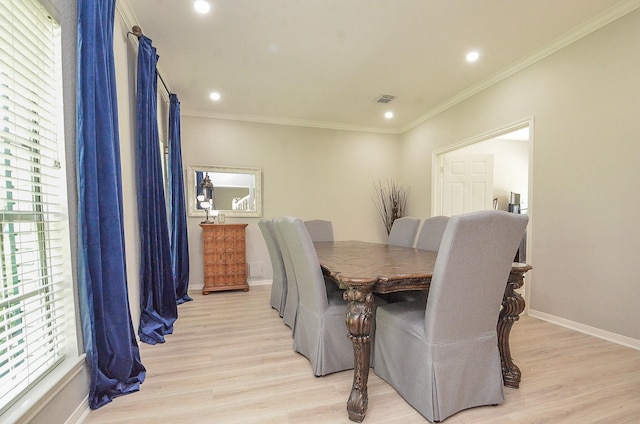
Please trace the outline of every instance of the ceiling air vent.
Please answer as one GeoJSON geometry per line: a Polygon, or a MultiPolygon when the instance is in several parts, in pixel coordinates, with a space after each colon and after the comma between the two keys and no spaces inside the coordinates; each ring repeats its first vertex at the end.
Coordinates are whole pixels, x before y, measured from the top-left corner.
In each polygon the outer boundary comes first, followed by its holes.
{"type": "Polygon", "coordinates": [[[392,101],[395,97],[396,96],[383,94],[375,101],[378,103],[382,103],[386,104],[392,101]]]}

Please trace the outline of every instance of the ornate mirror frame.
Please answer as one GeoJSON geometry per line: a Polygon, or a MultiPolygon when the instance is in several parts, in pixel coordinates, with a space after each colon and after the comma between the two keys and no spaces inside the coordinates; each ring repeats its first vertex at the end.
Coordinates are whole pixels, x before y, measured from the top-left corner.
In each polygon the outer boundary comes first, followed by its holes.
{"type": "Polygon", "coordinates": [[[227,217],[262,217],[262,196],[261,192],[262,182],[262,175],[261,168],[226,166],[217,166],[189,164],[186,170],[186,180],[187,188],[186,192],[187,212],[189,217],[205,217],[205,211],[198,207],[197,195],[199,194],[197,186],[197,173],[200,172],[209,174],[214,186],[214,205],[215,203],[215,188],[229,188],[227,180],[239,179],[251,181],[247,187],[243,181],[242,186],[231,186],[239,188],[248,188],[251,208],[242,210],[235,210],[231,208],[226,209],[218,209],[219,205],[216,205],[216,210],[227,217]],[[224,184],[219,182],[225,180],[224,184]]]}

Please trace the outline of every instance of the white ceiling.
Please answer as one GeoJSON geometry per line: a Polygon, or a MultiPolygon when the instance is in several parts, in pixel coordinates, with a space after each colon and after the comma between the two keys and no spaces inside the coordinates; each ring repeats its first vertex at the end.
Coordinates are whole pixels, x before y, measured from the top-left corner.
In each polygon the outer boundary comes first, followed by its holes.
{"type": "Polygon", "coordinates": [[[140,26],[146,36],[152,39],[159,55],[158,68],[163,79],[180,100],[183,114],[277,123],[398,133],[405,131],[434,113],[523,67],[637,7],[637,1],[620,0],[210,0],[213,9],[206,15],[195,14],[192,0],[118,0],[119,8],[128,24],[140,26]],[[476,49],[481,55],[478,62],[469,64],[465,60],[466,52],[476,49]],[[381,94],[395,95],[395,99],[387,105],[375,103],[381,94]],[[209,99],[210,91],[219,91],[223,98],[217,103],[209,99]],[[387,121],[382,115],[392,109],[396,117],[387,121]]]}

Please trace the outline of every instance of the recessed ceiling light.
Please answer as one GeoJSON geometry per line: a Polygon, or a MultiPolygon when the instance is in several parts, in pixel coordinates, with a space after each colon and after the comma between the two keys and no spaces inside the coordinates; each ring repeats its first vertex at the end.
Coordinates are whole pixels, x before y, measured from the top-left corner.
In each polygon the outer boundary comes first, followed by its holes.
{"type": "Polygon", "coordinates": [[[469,62],[473,62],[477,61],[479,57],[479,53],[476,51],[471,51],[473,52],[469,52],[466,56],[466,60],[469,62]]]}
{"type": "Polygon", "coordinates": [[[210,95],[210,99],[214,101],[217,101],[221,99],[221,97],[220,93],[216,92],[212,92],[210,95]]]}
{"type": "Polygon", "coordinates": [[[198,0],[194,2],[194,7],[196,11],[197,12],[201,14],[205,14],[209,12],[210,10],[210,5],[207,1],[203,0],[198,0]]]}
{"type": "Polygon", "coordinates": [[[394,115],[393,112],[389,111],[384,114],[384,115],[386,119],[390,119],[393,118],[394,115]]]}

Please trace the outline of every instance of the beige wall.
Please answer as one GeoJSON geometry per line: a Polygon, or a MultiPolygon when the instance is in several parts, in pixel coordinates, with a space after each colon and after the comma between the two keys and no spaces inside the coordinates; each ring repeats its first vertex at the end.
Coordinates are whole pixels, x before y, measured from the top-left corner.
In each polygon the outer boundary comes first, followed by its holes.
{"type": "Polygon", "coordinates": [[[543,314],[634,339],[640,341],[640,267],[637,256],[640,251],[639,198],[637,190],[640,179],[640,83],[640,11],[636,10],[520,72],[419,125],[402,136],[403,178],[416,187],[415,181],[424,182],[414,195],[424,200],[418,213],[429,212],[431,152],[527,118],[534,116],[532,177],[530,199],[530,263],[535,267],[528,279],[530,308],[543,314]]]}
{"type": "Polygon", "coordinates": [[[127,35],[129,26],[124,23],[118,12],[116,12],[114,28],[114,53],[116,73],[118,106],[118,114],[121,157],[121,169],[123,185],[123,204],[124,228],[127,268],[127,278],[129,290],[129,302],[131,311],[133,327],[137,335],[140,315],[139,277],[140,263],[140,249],[139,226],[137,206],[136,175],[135,160],[136,150],[136,131],[135,122],[136,106],[135,89],[137,54],[137,45],[130,40],[127,35]]]}
{"type": "MultiPolygon", "coordinates": [[[[291,215],[306,219],[327,219],[333,221],[335,238],[383,241],[386,235],[373,202],[374,182],[399,175],[399,136],[393,135],[322,129],[233,121],[183,115],[181,122],[184,166],[191,164],[260,167],[263,174],[263,216],[268,218],[291,215]]],[[[247,263],[262,265],[264,276],[253,276],[249,284],[272,277],[271,265],[264,241],[257,226],[258,218],[227,218],[228,223],[247,222],[247,263]]],[[[202,217],[188,218],[190,254],[190,289],[202,288],[202,257],[200,224],[202,217]]]]}

